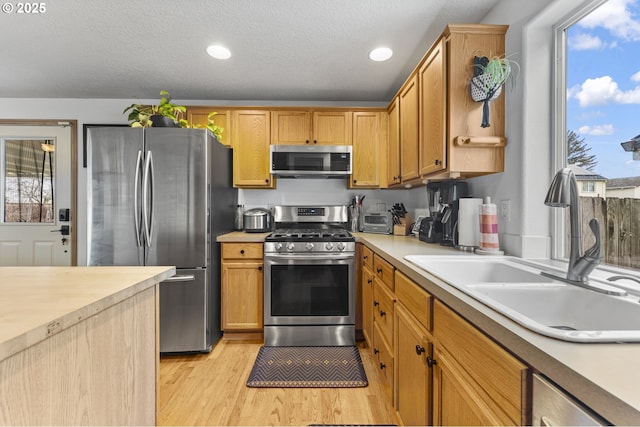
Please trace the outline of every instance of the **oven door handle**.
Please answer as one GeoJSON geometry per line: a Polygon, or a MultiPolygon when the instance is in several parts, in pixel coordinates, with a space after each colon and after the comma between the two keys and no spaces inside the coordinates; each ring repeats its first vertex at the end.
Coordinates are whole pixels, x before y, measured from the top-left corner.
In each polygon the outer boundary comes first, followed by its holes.
{"type": "Polygon", "coordinates": [[[289,253],[285,254],[269,254],[264,256],[265,261],[270,259],[279,260],[285,260],[283,259],[300,261],[323,260],[347,260],[356,258],[354,254],[346,254],[342,253],[338,254],[320,254],[316,255],[302,254],[294,254],[289,253]]]}

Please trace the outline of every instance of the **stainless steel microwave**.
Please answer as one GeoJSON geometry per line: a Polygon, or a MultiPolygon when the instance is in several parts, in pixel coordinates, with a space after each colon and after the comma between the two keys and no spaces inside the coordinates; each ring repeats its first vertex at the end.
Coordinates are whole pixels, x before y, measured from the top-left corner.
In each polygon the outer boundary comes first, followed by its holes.
{"type": "Polygon", "coordinates": [[[270,173],[278,177],[299,178],[348,178],[352,169],[352,146],[318,145],[270,145],[270,152],[271,168],[270,173]]]}

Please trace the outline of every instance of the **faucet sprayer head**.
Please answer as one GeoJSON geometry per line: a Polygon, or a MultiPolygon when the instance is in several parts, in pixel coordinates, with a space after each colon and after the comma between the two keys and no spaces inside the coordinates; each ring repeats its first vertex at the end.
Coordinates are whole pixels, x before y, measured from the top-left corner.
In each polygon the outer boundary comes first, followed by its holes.
{"type": "Polygon", "coordinates": [[[568,207],[571,203],[571,182],[576,180],[574,174],[569,168],[564,168],[556,173],[551,183],[544,202],[546,206],[557,207],[568,207]]]}

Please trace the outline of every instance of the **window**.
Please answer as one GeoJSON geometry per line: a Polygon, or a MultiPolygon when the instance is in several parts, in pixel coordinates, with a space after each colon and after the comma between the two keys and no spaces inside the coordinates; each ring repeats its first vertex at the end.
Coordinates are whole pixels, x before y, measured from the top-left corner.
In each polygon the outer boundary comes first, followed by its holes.
{"type": "Polygon", "coordinates": [[[23,138],[1,138],[0,143],[0,148],[2,155],[2,172],[3,178],[0,192],[3,196],[2,211],[2,223],[46,223],[50,224],[54,222],[54,157],[55,151],[54,141],[50,139],[36,138],[31,139],[23,138]]]}
{"type": "MultiPolygon", "coordinates": [[[[566,88],[566,98],[560,102],[558,117],[564,117],[564,121],[557,124],[556,135],[566,135],[556,152],[566,157],[566,162],[588,170],[604,178],[605,186],[599,183],[597,197],[580,197],[583,225],[583,250],[591,246],[594,240],[587,222],[594,217],[599,220],[604,251],[603,263],[640,270],[640,197],[631,194],[621,200],[614,189],[620,180],[640,181],[640,59],[640,0],[598,0],[592,2],[558,28],[557,39],[559,58],[565,58],[557,64],[566,73],[557,73],[557,87],[566,88]]],[[[595,181],[583,181],[580,186],[583,193],[596,191],[595,181]]]]}

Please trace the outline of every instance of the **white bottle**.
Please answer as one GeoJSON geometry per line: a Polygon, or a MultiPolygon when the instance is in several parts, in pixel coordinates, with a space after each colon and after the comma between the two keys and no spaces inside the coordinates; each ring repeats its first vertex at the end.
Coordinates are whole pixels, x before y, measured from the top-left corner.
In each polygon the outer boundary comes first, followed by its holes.
{"type": "Polygon", "coordinates": [[[234,226],[235,230],[239,231],[243,230],[243,224],[244,206],[239,204],[238,203],[236,210],[234,226]]]}

